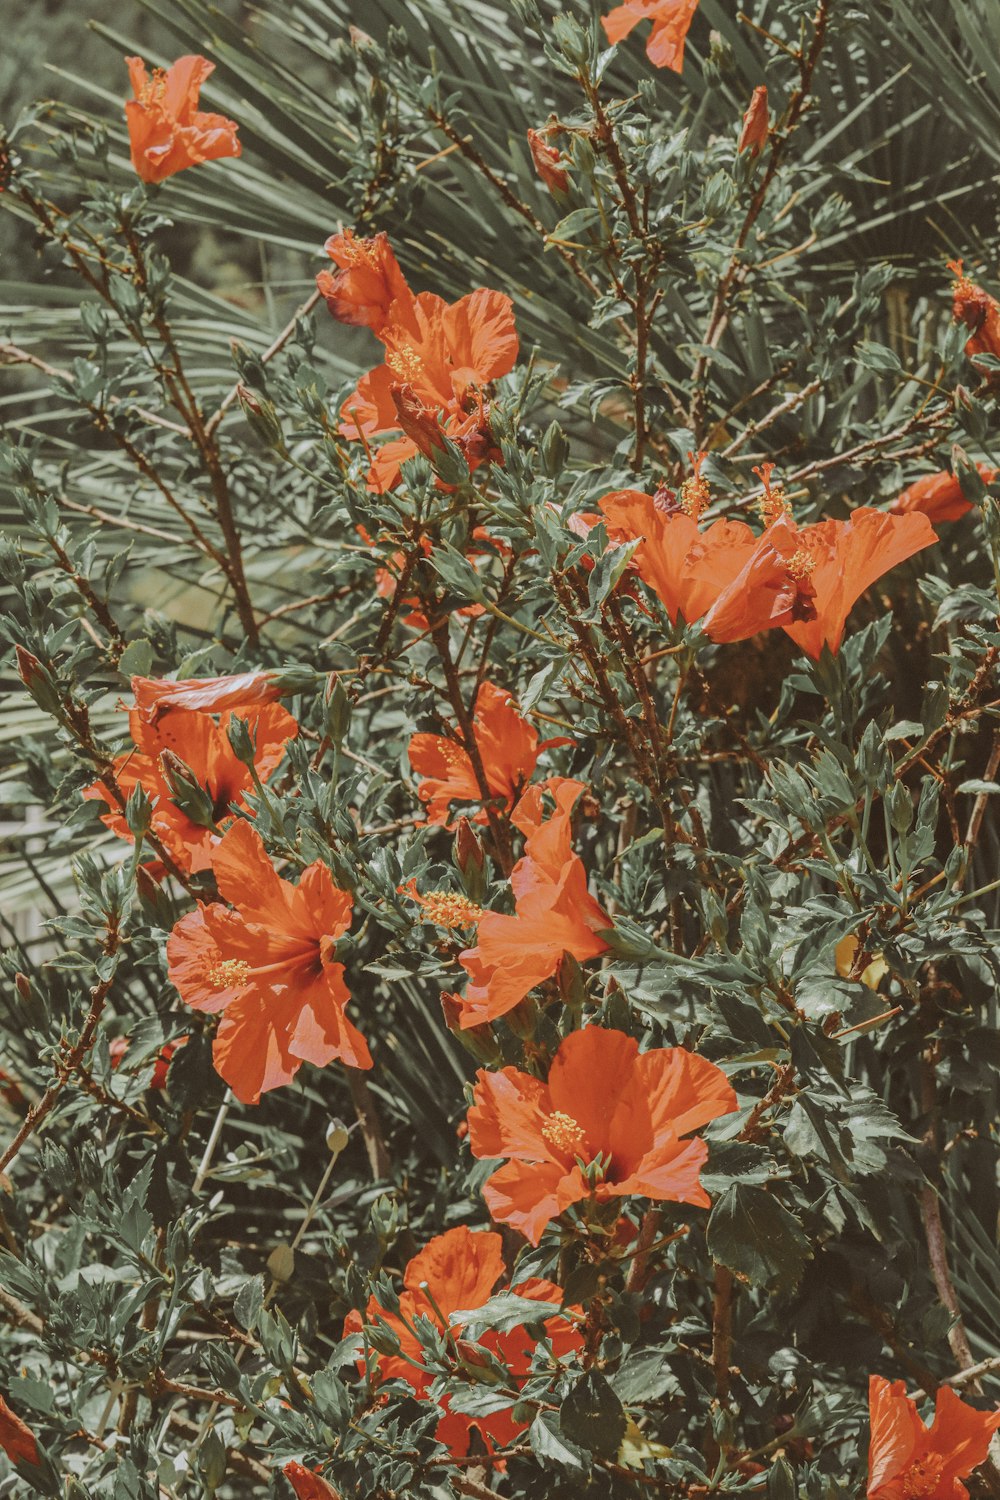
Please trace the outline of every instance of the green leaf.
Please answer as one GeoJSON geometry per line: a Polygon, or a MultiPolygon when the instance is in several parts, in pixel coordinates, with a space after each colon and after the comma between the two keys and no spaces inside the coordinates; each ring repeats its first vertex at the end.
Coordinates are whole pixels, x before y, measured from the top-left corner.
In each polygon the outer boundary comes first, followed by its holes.
{"type": "Polygon", "coordinates": [[[707,1245],[713,1258],[754,1285],[770,1288],[780,1285],[786,1292],[794,1289],[800,1278],[806,1261],[812,1254],[810,1243],[796,1217],[772,1194],[757,1186],[734,1184],[715,1202],[708,1224],[707,1245]]]}
{"type": "Polygon", "coordinates": [[[564,1400],[560,1409],[560,1427],[565,1436],[589,1451],[603,1457],[610,1458],[617,1454],[626,1430],[626,1416],[621,1401],[604,1375],[595,1370],[589,1370],[579,1379],[564,1400]]]}

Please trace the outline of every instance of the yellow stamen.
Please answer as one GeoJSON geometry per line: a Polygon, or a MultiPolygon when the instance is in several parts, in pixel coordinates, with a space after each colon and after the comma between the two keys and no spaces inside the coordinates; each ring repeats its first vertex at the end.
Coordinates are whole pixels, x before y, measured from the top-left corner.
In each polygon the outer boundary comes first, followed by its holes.
{"type": "Polygon", "coordinates": [[[388,351],[386,358],[386,363],[394,375],[400,380],[406,382],[412,382],[420,376],[422,369],[422,364],[418,355],[411,348],[404,347],[388,351]]]}
{"type": "Polygon", "coordinates": [[[906,1500],[924,1500],[936,1494],[944,1463],[943,1455],[930,1453],[912,1463],[902,1477],[902,1494],[906,1500]]]}
{"type": "Polygon", "coordinates": [[[702,452],[697,455],[689,453],[688,457],[692,464],[693,474],[681,484],[677,497],[677,503],[685,514],[697,521],[709,503],[711,497],[708,482],[701,476],[701,469],[705,456],[702,452]]]}
{"type": "Polygon", "coordinates": [[[249,964],[246,960],[232,959],[223,959],[209,968],[206,976],[210,985],[216,989],[234,988],[247,984],[251,970],[249,964]]]}
{"type": "Polygon", "coordinates": [[[789,576],[796,581],[802,582],[810,577],[816,566],[816,558],[810,554],[807,550],[800,548],[787,559],[786,566],[789,576]]]}
{"type": "Polygon", "coordinates": [[[163,69],[155,68],[142,86],[139,95],[139,102],[144,106],[159,103],[164,97],[166,86],[166,74],[163,69]]]}
{"type": "Polygon", "coordinates": [[[414,899],[423,907],[429,920],[439,926],[450,929],[476,925],[483,914],[482,908],[458,893],[442,891],[433,891],[423,895],[414,895],[414,899]]]}
{"type": "Polygon", "coordinates": [[[574,1118],[561,1111],[554,1111],[548,1117],[541,1129],[542,1137],[558,1151],[574,1156],[584,1156],[586,1152],[586,1137],[582,1127],[574,1118]]]}

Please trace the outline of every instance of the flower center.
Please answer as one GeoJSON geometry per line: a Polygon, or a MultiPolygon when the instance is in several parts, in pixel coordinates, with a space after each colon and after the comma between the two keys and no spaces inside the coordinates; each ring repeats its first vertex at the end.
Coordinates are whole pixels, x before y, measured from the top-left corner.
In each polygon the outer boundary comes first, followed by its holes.
{"type": "Polygon", "coordinates": [[[804,582],[810,577],[816,566],[816,559],[805,549],[800,548],[789,557],[786,561],[787,572],[792,579],[798,582],[804,582]]]}
{"type": "Polygon", "coordinates": [[[419,378],[422,372],[422,363],[419,357],[413,349],[404,346],[387,352],[386,363],[394,375],[403,382],[411,382],[419,378]]]}
{"type": "Polygon", "coordinates": [[[701,476],[701,468],[705,457],[704,453],[694,454],[689,452],[688,457],[692,464],[693,474],[682,483],[677,496],[677,503],[685,514],[697,522],[709,502],[711,497],[708,482],[701,476]]]}
{"type": "Polygon", "coordinates": [[[210,985],[216,989],[234,988],[247,984],[251,970],[248,961],[237,959],[223,959],[211,966],[207,971],[206,977],[210,985]]]}
{"type": "Polygon", "coordinates": [[[148,106],[159,103],[164,97],[166,86],[166,75],[164,69],[153,69],[151,74],[142,86],[138,99],[141,105],[148,106]]]}
{"type": "Polygon", "coordinates": [[[547,1118],[541,1128],[542,1137],[556,1150],[574,1156],[584,1156],[586,1151],[586,1137],[582,1127],[573,1117],[561,1111],[554,1111],[547,1118]]]}
{"type": "Polygon", "coordinates": [[[351,265],[367,266],[375,270],[381,270],[379,253],[373,240],[352,238],[347,241],[345,237],[345,242],[340,248],[339,253],[343,260],[351,265]]]}
{"type": "Polygon", "coordinates": [[[760,480],[765,493],[757,502],[756,507],[765,527],[769,527],[777,521],[791,514],[791,506],[781,485],[771,485],[770,478],[775,466],[768,462],[752,470],[760,480]]]}
{"type": "Polygon", "coordinates": [[[708,483],[699,476],[686,479],[682,484],[677,496],[677,502],[683,512],[694,520],[698,520],[709,502],[710,494],[708,483]]]}
{"type": "Polygon", "coordinates": [[[905,1500],[927,1500],[935,1494],[944,1464],[944,1458],[941,1454],[930,1453],[912,1463],[902,1477],[901,1493],[905,1500]]]}
{"type": "Polygon", "coordinates": [[[430,921],[444,928],[456,928],[476,925],[482,916],[482,908],[457,892],[433,891],[422,896],[414,893],[413,897],[424,909],[430,921]]]}

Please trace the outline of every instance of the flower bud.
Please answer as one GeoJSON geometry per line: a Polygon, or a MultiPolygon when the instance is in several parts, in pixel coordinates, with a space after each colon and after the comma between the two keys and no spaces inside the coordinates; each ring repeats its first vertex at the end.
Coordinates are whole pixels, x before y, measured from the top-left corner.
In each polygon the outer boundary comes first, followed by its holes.
{"type": "Polygon", "coordinates": [[[38,658],[18,644],[15,649],[18,674],[36,704],[45,712],[58,717],[61,713],[60,698],[51,674],[38,658]]]}
{"type": "Polygon", "coordinates": [[[351,717],[351,704],[339,677],[334,679],[326,699],[326,730],[331,740],[338,748],[347,736],[351,717]]]}
{"type": "Polygon", "coordinates": [[[282,455],[287,454],[281,426],[274,403],[267,397],[257,395],[241,382],[236,389],[243,412],[255,434],[265,446],[282,455]]]}
{"type": "Polygon", "coordinates": [[[234,754],[239,761],[248,767],[252,767],[255,762],[255,745],[247,721],[234,713],[227,724],[227,736],[234,754]]]}

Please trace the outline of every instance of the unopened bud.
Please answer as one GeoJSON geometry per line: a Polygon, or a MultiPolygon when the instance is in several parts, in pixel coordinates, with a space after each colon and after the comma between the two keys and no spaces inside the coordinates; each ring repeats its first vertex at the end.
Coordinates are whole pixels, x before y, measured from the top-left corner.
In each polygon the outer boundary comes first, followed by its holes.
{"type": "Polygon", "coordinates": [[[351,704],[340,677],[334,679],[326,699],[326,720],[327,732],[334,745],[339,747],[347,736],[351,717],[351,704]]]}
{"type": "Polygon", "coordinates": [[[229,720],[227,727],[227,736],[234,754],[241,763],[249,767],[254,766],[256,753],[254,742],[247,721],[234,713],[229,720]]]}
{"type": "Polygon", "coordinates": [[[137,783],[127,801],[125,809],[125,819],[130,830],[136,838],[143,836],[149,829],[153,814],[153,803],[141,783],[137,783]]]}
{"type": "Polygon", "coordinates": [[[490,1027],[485,1025],[462,1029],[461,1022],[463,1007],[460,997],[452,992],[442,992],[441,997],[442,1012],[446,1027],[472,1057],[483,1066],[495,1065],[500,1059],[499,1045],[490,1027]]]}
{"type": "Polygon", "coordinates": [[[19,971],[15,975],[14,983],[18,995],[22,1000],[27,1001],[31,995],[31,986],[30,981],[24,973],[19,971]]]}
{"type": "Polygon", "coordinates": [[[191,821],[201,826],[212,828],[215,824],[215,812],[213,800],[197,780],[191,770],[183,760],[171,750],[163,750],[159,757],[160,767],[168,783],[173,800],[191,821]]]}
{"type": "Polygon", "coordinates": [[[486,892],[486,858],[482,843],[469,820],[463,816],[458,821],[454,845],[454,858],[461,875],[466,894],[475,903],[481,906],[486,892]]]}
{"type": "Polygon", "coordinates": [[[16,658],[18,674],[30,694],[36,703],[44,712],[57,716],[61,713],[61,705],[58,693],[50,673],[38,658],[18,644],[16,648],[16,658]]]}
{"type": "Polygon", "coordinates": [[[349,1132],[340,1120],[334,1120],[328,1126],[325,1137],[327,1148],[333,1157],[338,1157],[348,1144],[349,1138],[349,1132]]]}
{"type": "Polygon", "coordinates": [[[295,1266],[295,1255],[291,1246],[284,1244],[278,1244],[269,1256],[267,1262],[267,1269],[272,1279],[280,1283],[285,1283],[291,1280],[294,1274],[295,1266]]]}
{"type": "Polygon", "coordinates": [[[257,395],[241,382],[236,389],[243,412],[252,429],[265,446],[283,455],[287,453],[281,426],[274,403],[267,397],[257,395]]]}
{"type": "Polygon", "coordinates": [[[233,361],[240,377],[240,383],[245,387],[249,385],[258,390],[266,392],[266,372],[260,360],[248,347],[238,340],[233,339],[230,344],[233,361]]]}

